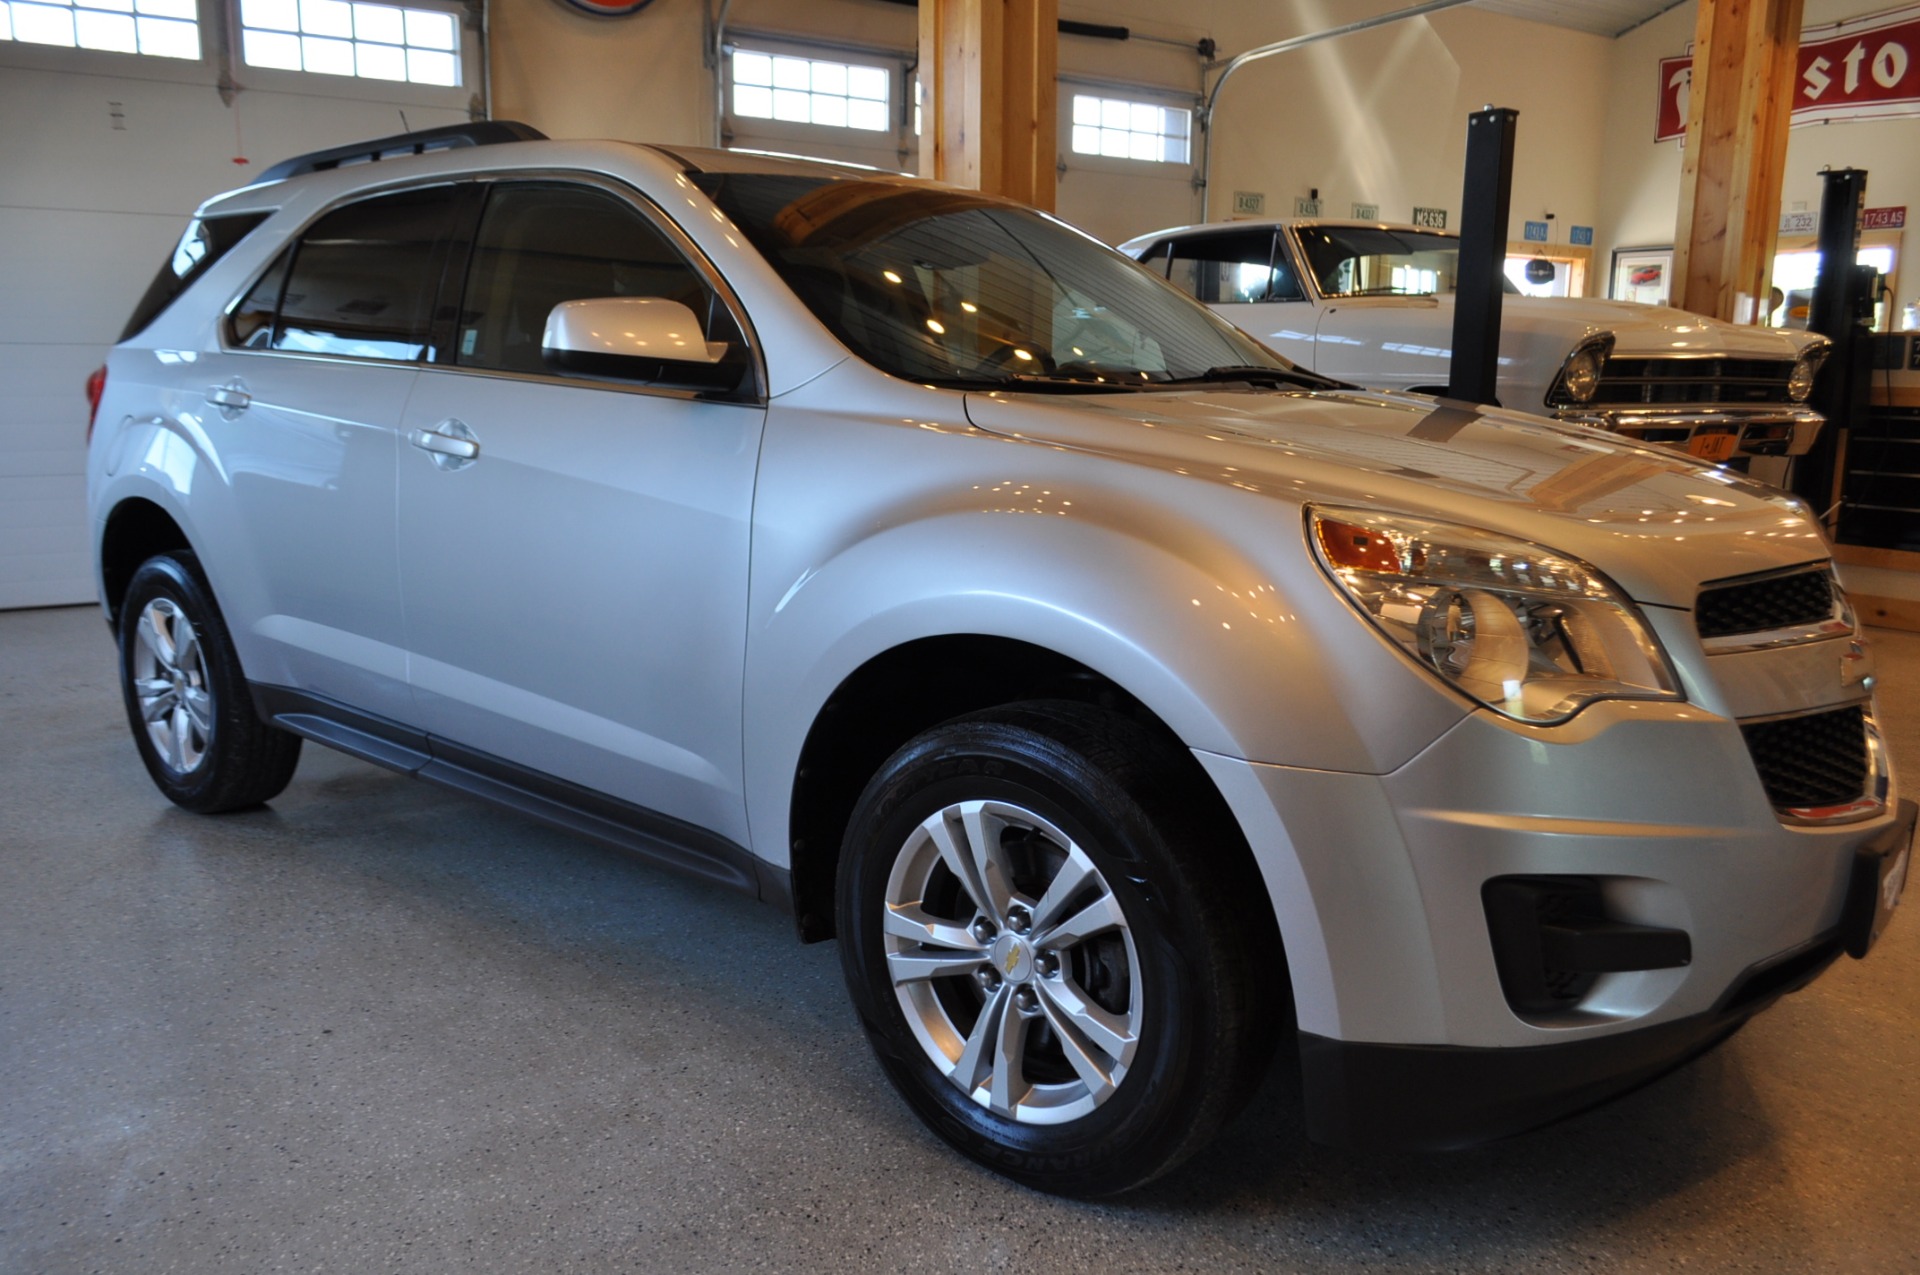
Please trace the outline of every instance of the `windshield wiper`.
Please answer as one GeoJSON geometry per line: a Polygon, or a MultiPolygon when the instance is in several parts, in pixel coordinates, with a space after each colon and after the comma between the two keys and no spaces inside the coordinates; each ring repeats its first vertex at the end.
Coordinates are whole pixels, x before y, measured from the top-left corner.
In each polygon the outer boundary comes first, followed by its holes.
{"type": "Polygon", "coordinates": [[[921,382],[943,388],[975,392],[1005,391],[1067,394],[1133,392],[1144,387],[1138,384],[1078,377],[1035,374],[1009,374],[1002,377],[969,377],[929,378],[921,382]]]}
{"type": "Polygon", "coordinates": [[[1269,386],[1284,385],[1316,390],[1339,390],[1353,388],[1346,383],[1302,369],[1251,365],[1224,365],[1210,368],[1198,374],[1159,381],[1156,385],[1180,385],[1239,382],[1269,386]]]}

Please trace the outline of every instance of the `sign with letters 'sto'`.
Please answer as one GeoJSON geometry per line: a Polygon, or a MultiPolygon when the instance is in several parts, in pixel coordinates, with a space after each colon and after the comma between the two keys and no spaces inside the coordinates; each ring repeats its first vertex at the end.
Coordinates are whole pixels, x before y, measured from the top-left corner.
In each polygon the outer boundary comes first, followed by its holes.
{"type": "MultiPolygon", "coordinates": [[[[1802,31],[1791,118],[1792,125],[1920,115],[1920,3],[1802,31]]],[[[1686,128],[1691,82],[1692,54],[1660,60],[1656,142],[1684,136],[1686,128]]]]}

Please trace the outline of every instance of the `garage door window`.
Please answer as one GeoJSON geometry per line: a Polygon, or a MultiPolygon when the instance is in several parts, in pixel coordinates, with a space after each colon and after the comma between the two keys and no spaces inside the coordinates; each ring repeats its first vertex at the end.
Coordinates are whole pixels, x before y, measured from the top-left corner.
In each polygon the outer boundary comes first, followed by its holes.
{"type": "Polygon", "coordinates": [[[880,132],[891,129],[891,75],[885,68],[737,49],[732,55],[732,105],[735,116],[880,132]]]}
{"type": "Polygon", "coordinates": [[[452,12],[335,0],[241,0],[242,54],[249,66],[451,87],[461,84],[458,23],[452,12]]]}
{"type": "Polygon", "coordinates": [[[196,60],[201,56],[195,0],[0,0],[0,39],[65,47],[196,60]]]}
{"type": "Polygon", "coordinates": [[[1073,97],[1072,150],[1078,154],[1181,164],[1189,162],[1192,112],[1184,108],[1077,93],[1073,97]]]}

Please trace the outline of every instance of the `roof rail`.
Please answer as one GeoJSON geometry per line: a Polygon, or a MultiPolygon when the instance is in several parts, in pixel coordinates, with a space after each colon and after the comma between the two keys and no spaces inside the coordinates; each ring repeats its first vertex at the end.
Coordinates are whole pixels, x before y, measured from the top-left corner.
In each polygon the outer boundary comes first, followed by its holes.
{"type": "Polygon", "coordinates": [[[522,141],[546,140],[546,134],[522,122],[499,120],[485,120],[418,131],[317,151],[282,161],[262,172],[251,184],[261,184],[313,172],[435,151],[522,141]]]}

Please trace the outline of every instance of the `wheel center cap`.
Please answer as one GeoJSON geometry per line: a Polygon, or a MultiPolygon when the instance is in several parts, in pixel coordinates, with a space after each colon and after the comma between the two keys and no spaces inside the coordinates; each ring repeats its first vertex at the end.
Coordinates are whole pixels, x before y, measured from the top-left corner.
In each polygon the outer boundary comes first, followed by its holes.
{"type": "Polygon", "coordinates": [[[1002,933],[989,950],[989,956],[996,971],[1006,980],[1018,983],[1027,981],[1032,975],[1034,963],[1033,949],[1026,940],[1012,933],[1002,933]]]}

